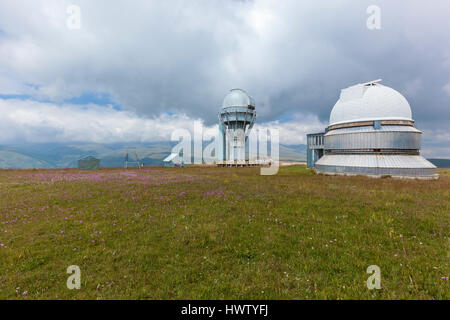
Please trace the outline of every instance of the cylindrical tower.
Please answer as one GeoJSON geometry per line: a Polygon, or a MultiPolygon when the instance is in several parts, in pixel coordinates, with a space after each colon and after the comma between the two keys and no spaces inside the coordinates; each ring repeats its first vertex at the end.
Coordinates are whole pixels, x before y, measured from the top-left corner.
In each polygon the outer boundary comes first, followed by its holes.
{"type": "Polygon", "coordinates": [[[255,122],[256,117],[255,104],[254,99],[245,91],[241,89],[231,89],[223,101],[221,112],[219,114],[219,133],[218,150],[217,154],[219,162],[224,161],[234,161],[245,162],[245,147],[247,138],[255,122]]]}

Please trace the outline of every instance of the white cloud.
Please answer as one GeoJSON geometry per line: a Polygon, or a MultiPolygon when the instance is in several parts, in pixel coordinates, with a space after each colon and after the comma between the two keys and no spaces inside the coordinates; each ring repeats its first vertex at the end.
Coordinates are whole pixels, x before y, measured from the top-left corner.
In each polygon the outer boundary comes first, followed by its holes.
{"type": "Polygon", "coordinates": [[[311,133],[319,132],[323,132],[327,124],[320,121],[317,116],[304,116],[300,114],[295,114],[289,121],[285,122],[276,121],[272,121],[260,124],[255,124],[255,129],[278,129],[280,134],[280,143],[290,145],[306,144],[306,134],[311,133]]]}
{"type": "Polygon", "coordinates": [[[175,115],[171,116],[164,114],[154,118],[142,118],[129,111],[119,111],[112,108],[94,105],[87,105],[83,106],[66,104],[61,106],[51,103],[45,103],[27,100],[0,99],[0,143],[10,143],[15,141],[26,142],[64,142],[73,141],[103,143],[131,141],[139,141],[144,142],[169,140],[171,132],[177,128],[188,126],[194,120],[184,115],[175,115]]]}
{"type": "MultiPolygon", "coordinates": [[[[102,143],[125,142],[147,142],[166,141],[170,140],[173,131],[180,128],[192,131],[195,121],[203,121],[198,118],[194,118],[181,114],[163,114],[157,117],[147,118],[139,116],[132,112],[117,110],[111,107],[105,107],[91,104],[82,106],[78,105],[46,103],[27,100],[6,99],[0,99],[0,143],[27,142],[35,143],[52,142],[87,142],[102,143]]],[[[269,129],[276,128],[280,130],[280,143],[287,144],[298,144],[305,143],[305,134],[312,131],[323,130],[325,125],[319,121],[316,116],[310,116],[304,117],[297,113],[289,122],[272,121],[255,125],[255,129],[269,129]]],[[[204,134],[209,136],[219,130],[217,125],[204,126],[204,134]]]]}

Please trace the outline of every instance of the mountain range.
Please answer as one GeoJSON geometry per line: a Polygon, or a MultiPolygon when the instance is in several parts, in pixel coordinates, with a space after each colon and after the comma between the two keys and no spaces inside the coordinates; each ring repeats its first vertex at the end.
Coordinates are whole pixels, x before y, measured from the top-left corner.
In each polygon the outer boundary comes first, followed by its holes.
{"type": "MultiPolygon", "coordinates": [[[[0,168],[72,168],[77,167],[77,163],[80,158],[90,155],[100,159],[100,163],[102,167],[116,167],[124,165],[125,157],[128,152],[130,161],[134,161],[136,152],[141,163],[147,166],[163,165],[163,161],[170,153],[176,142],[154,142],[152,143],[126,143],[104,144],[82,143],[58,144],[53,143],[41,144],[31,144],[9,145],[0,146],[0,168]]],[[[287,161],[305,161],[306,157],[306,145],[280,145],[280,160],[287,161]]]]}
{"type": "MultiPolygon", "coordinates": [[[[102,167],[118,167],[124,165],[125,157],[128,152],[130,161],[134,161],[136,152],[140,161],[146,166],[157,166],[163,164],[163,159],[169,155],[176,142],[164,142],[140,143],[125,143],[105,144],[83,143],[55,144],[56,143],[38,144],[31,144],[9,145],[0,146],[0,168],[75,168],[79,159],[85,156],[90,155],[100,159],[102,167]]],[[[305,161],[306,157],[306,145],[301,144],[297,145],[286,145],[280,144],[279,153],[281,161],[305,161]]],[[[450,168],[450,159],[435,159],[427,159],[440,168],[450,168]]]]}

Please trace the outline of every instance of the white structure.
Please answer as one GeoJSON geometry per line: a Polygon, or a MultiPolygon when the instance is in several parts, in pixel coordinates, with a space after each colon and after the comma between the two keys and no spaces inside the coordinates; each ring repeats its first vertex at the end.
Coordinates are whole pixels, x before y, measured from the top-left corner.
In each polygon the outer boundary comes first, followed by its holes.
{"type": "Polygon", "coordinates": [[[413,121],[410,106],[405,97],[395,90],[380,84],[381,79],[376,81],[352,86],[345,89],[341,90],[341,94],[339,99],[333,108],[330,115],[330,126],[347,123],[351,123],[367,121],[382,120],[400,120],[413,121]]]}
{"type": "Polygon", "coordinates": [[[182,160],[179,155],[180,154],[175,153],[171,153],[170,155],[163,160],[163,165],[166,167],[175,167],[173,166],[179,167],[183,167],[185,166],[182,160]]]}
{"type": "Polygon", "coordinates": [[[255,101],[247,92],[241,89],[231,89],[223,101],[221,112],[219,114],[219,137],[217,155],[217,164],[220,165],[226,164],[243,166],[249,164],[246,160],[246,140],[256,120],[255,101]]]}
{"type": "Polygon", "coordinates": [[[422,132],[415,128],[409,103],[400,93],[393,89],[380,84],[381,79],[366,83],[358,84],[342,90],[340,97],[331,112],[329,124],[323,140],[324,155],[313,164],[317,172],[332,174],[361,174],[377,176],[386,175],[404,177],[436,178],[435,166],[420,155],[421,139],[422,132]]]}

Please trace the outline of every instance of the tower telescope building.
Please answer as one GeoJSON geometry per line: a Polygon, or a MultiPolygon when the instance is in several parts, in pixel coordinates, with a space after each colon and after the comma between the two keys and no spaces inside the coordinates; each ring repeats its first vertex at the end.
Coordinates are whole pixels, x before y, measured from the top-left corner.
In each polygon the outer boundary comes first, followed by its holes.
{"type": "Polygon", "coordinates": [[[331,174],[359,174],[375,176],[390,175],[388,176],[423,178],[436,178],[435,166],[420,155],[421,141],[422,132],[415,128],[410,106],[405,97],[395,90],[381,84],[381,79],[371,82],[355,85],[342,90],[339,99],[331,111],[329,124],[324,133],[311,134],[307,136],[308,145],[307,154],[309,167],[314,167],[317,172],[331,174]]]}
{"type": "Polygon", "coordinates": [[[241,89],[231,89],[223,101],[222,108],[219,114],[219,137],[217,155],[218,161],[218,165],[228,164],[233,165],[243,165],[248,164],[248,159],[246,159],[246,141],[256,119],[255,102],[253,98],[245,91],[241,89]]]}

